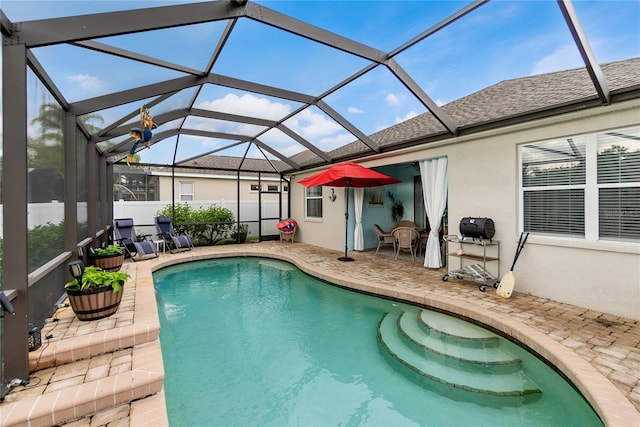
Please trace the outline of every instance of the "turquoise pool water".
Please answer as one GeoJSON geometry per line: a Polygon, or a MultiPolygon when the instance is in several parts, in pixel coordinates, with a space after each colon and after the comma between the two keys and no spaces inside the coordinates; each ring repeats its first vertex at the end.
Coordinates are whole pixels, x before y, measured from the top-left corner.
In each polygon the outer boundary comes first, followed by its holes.
{"type": "Polygon", "coordinates": [[[153,273],[162,325],[160,335],[166,374],[165,389],[169,421],[172,426],[437,426],[602,426],[601,421],[578,393],[548,366],[508,341],[493,335],[491,345],[484,343],[488,332],[471,329],[465,334],[479,334],[468,343],[460,346],[448,333],[464,326],[427,311],[421,315],[441,331],[425,333],[425,340],[436,352],[424,351],[422,357],[414,357],[417,368],[401,363],[386,349],[389,345],[398,357],[404,338],[394,330],[406,323],[406,334],[423,334],[415,321],[421,313],[421,308],[341,289],[312,278],[288,263],[260,258],[231,258],[193,262],[166,268],[153,273]],[[461,389],[432,378],[432,373],[452,381],[474,381],[469,388],[488,389],[501,386],[505,377],[521,376],[526,390],[534,388],[540,391],[522,396],[505,396],[461,389]],[[468,364],[466,359],[501,359],[487,364],[468,364]],[[503,361],[512,358],[519,359],[516,365],[503,361]],[[456,353],[454,358],[443,357],[442,353],[456,353]],[[431,369],[430,363],[442,363],[431,369]],[[497,345],[501,354],[495,357],[497,345]]]}

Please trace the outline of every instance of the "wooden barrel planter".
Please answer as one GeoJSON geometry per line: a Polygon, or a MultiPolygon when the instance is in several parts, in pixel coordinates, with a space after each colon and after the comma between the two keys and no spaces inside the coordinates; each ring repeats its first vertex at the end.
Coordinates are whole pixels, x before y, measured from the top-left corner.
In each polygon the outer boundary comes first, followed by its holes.
{"type": "Polygon", "coordinates": [[[117,292],[113,292],[113,288],[109,286],[103,286],[80,291],[67,289],[67,293],[70,305],[79,320],[86,321],[102,319],[113,315],[118,310],[124,290],[124,288],[117,292]]]}
{"type": "Polygon", "coordinates": [[[112,255],[105,255],[89,254],[89,259],[92,265],[101,268],[106,271],[119,271],[124,262],[124,254],[112,255]]]}

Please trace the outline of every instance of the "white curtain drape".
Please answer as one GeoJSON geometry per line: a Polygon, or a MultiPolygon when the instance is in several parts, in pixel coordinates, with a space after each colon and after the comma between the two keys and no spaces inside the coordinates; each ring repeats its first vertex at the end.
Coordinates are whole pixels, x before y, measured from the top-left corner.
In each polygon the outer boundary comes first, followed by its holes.
{"type": "Polygon", "coordinates": [[[420,168],[424,199],[430,230],[426,246],[425,255],[424,266],[428,268],[440,268],[442,265],[439,236],[439,230],[446,205],[448,185],[447,174],[447,158],[443,157],[429,160],[420,161],[420,168]]]}
{"type": "Polygon", "coordinates": [[[364,188],[358,187],[354,189],[354,203],[355,219],[354,242],[354,250],[359,251],[364,251],[364,241],[362,221],[362,215],[364,196],[364,188]]]}

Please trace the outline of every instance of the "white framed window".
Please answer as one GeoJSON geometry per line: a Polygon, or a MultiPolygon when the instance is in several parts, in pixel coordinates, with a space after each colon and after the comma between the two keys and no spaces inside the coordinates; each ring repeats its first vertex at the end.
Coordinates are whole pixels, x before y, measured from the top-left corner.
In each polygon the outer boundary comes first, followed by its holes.
{"type": "Polygon", "coordinates": [[[280,188],[278,184],[268,184],[264,185],[256,184],[250,184],[250,191],[255,192],[257,192],[263,190],[267,192],[279,192],[279,188],[280,188]]]}
{"type": "MultiPolygon", "coordinates": [[[[272,192],[276,193],[280,191],[280,185],[276,184],[266,184],[260,185],[256,183],[252,184],[250,184],[250,191],[253,192],[257,192],[263,190],[267,192],[272,192]]],[[[283,185],[283,192],[288,192],[288,185],[284,184],[286,185],[283,185]]]]}
{"type": "Polygon", "coordinates": [[[192,181],[180,181],[179,186],[179,195],[180,201],[193,201],[195,194],[195,183],[192,181]]]}
{"type": "Polygon", "coordinates": [[[520,192],[523,229],[535,234],[579,238],[591,241],[605,240],[628,241],[640,241],[640,126],[629,128],[531,143],[520,146],[520,192]]]}
{"type": "Polygon", "coordinates": [[[312,187],[306,188],[305,197],[305,214],[306,218],[322,218],[322,186],[312,187]]]}
{"type": "Polygon", "coordinates": [[[597,152],[597,178],[599,210],[598,215],[598,229],[600,239],[625,240],[631,240],[640,241],[640,126],[633,128],[601,133],[596,135],[597,152]]]}

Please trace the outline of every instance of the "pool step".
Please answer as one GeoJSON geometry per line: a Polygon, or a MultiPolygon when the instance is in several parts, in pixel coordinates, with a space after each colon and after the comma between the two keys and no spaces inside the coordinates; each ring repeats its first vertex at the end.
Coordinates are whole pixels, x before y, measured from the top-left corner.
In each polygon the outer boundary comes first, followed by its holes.
{"type": "Polygon", "coordinates": [[[439,333],[443,340],[457,343],[464,346],[478,346],[482,347],[499,346],[500,344],[499,338],[492,332],[463,320],[431,310],[421,310],[418,315],[421,326],[429,332],[433,331],[439,333]]]}
{"type": "MultiPolygon", "coordinates": [[[[446,339],[452,335],[445,335],[441,331],[424,326],[422,314],[404,312],[398,317],[397,324],[398,331],[406,340],[406,344],[416,352],[446,365],[453,366],[466,370],[493,372],[515,372],[521,370],[521,360],[499,346],[499,340],[497,336],[474,325],[468,324],[469,330],[463,330],[460,324],[454,327],[459,334],[452,340],[446,339]],[[474,345],[465,345],[461,332],[473,338],[466,339],[474,345]],[[484,336],[479,339],[475,339],[485,332],[492,335],[491,340],[484,336]],[[475,332],[474,328],[481,330],[475,332]]],[[[463,321],[451,317],[452,324],[463,321]]]]}
{"type": "Polygon", "coordinates": [[[430,346],[437,347],[426,335],[422,338],[413,337],[410,341],[400,329],[405,327],[411,330],[411,335],[417,335],[420,330],[416,325],[411,325],[411,315],[407,315],[406,319],[402,321],[404,314],[386,313],[378,325],[378,338],[381,345],[394,359],[421,376],[440,384],[462,390],[494,396],[523,397],[529,395],[542,393],[537,386],[518,369],[505,372],[500,370],[486,370],[484,365],[494,364],[499,365],[519,366],[520,362],[497,347],[492,348],[493,352],[478,352],[461,357],[462,351],[459,346],[446,345],[438,347],[442,354],[436,354],[422,346],[416,346],[414,339],[424,342],[428,342],[430,346]]]}

